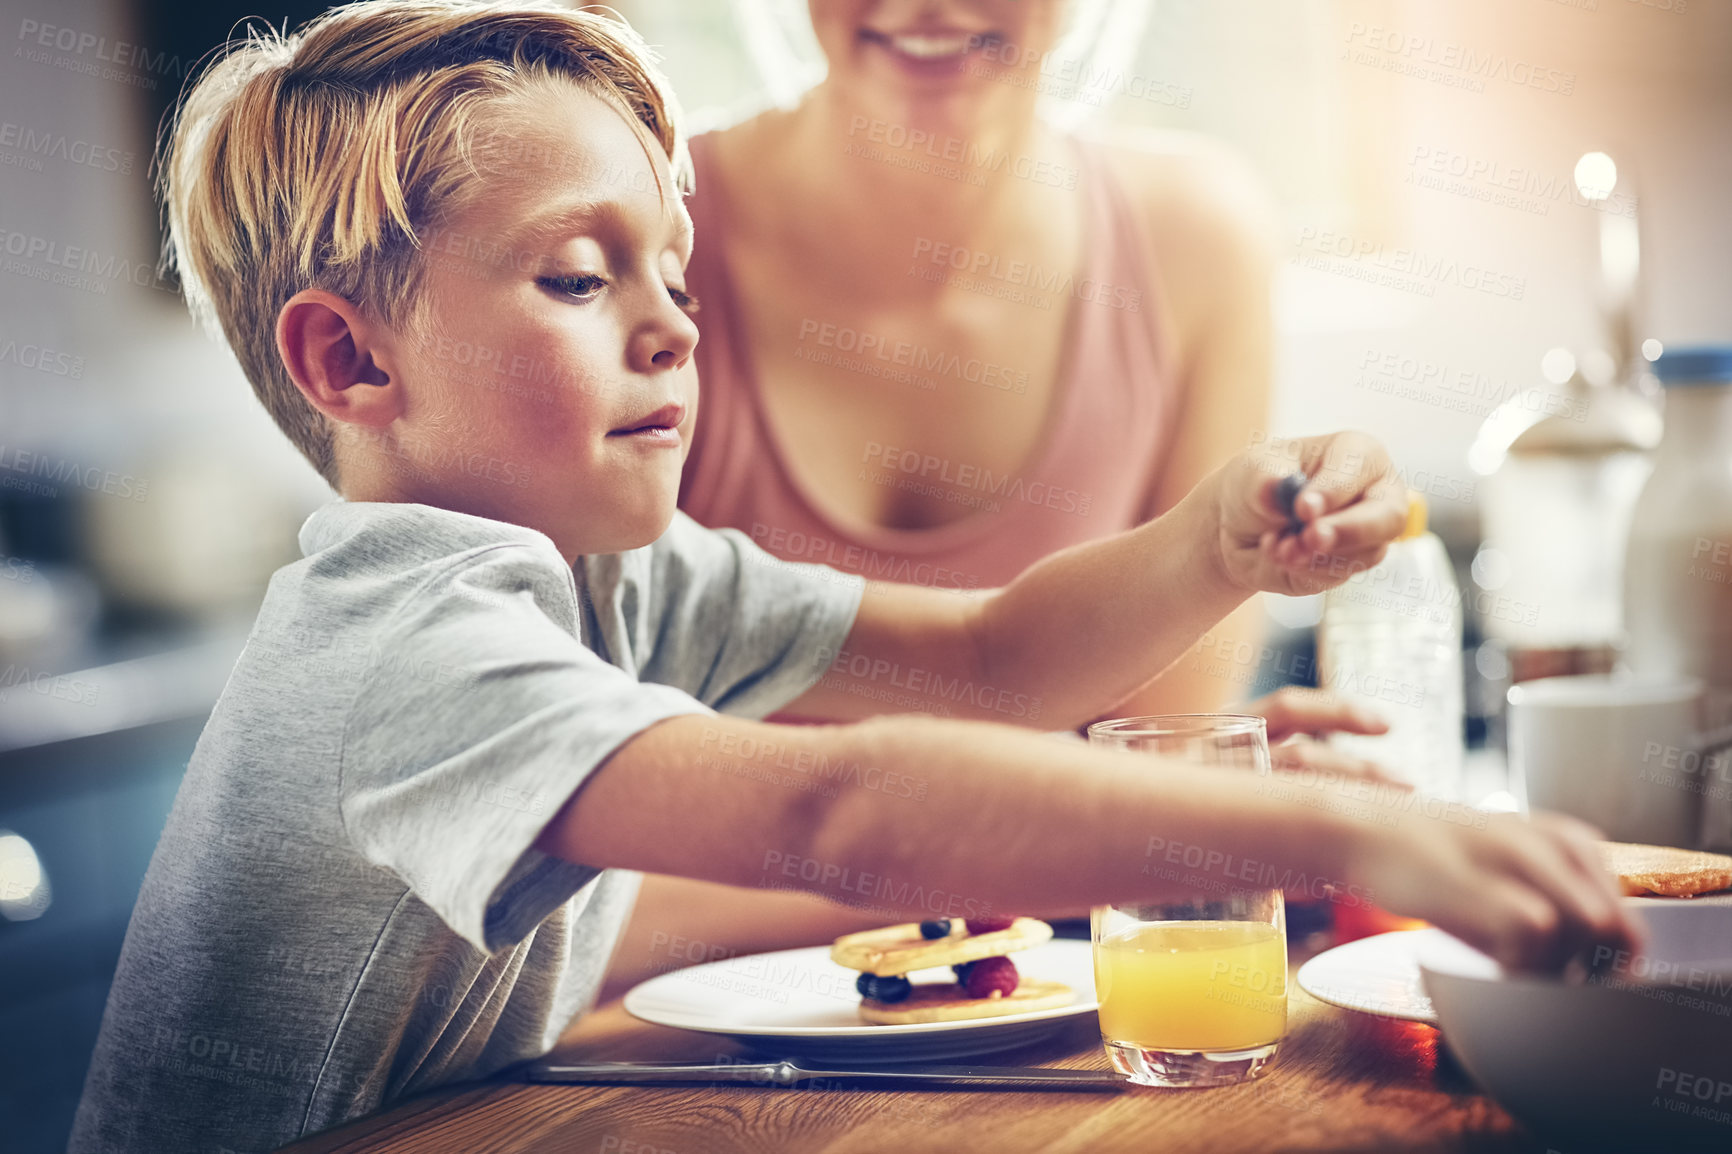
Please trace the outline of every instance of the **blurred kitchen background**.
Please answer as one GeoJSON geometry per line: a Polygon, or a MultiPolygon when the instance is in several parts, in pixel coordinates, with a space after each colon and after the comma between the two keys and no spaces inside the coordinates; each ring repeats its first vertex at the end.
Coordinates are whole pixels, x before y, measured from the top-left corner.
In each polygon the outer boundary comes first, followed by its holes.
{"type": "MultiPolygon", "coordinates": [[[[1073,0],[1073,36],[1060,51],[1096,84],[1053,83],[1048,113],[1075,123],[1101,117],[1211,135],[1252,159],[1284,211],[1285,247],[1277,300],[1281,336],[1273,431],[1281,436],[1355,425],[1383,437],[1427,501],[1464,593],[1465,737],[1496,763],[1499,703],[1512,674],[1599,668],[1616,659],[1616,605],[1594,600],[1615,572],[1557,591],[1607,559],[1594,545],[1541,538],[1552,515],[1499,497],[1526,468],[1543,488],[1549,451],[1592,469],[1606,502],[1590,519],[1610,541],[1660,427],[1648,363],[1663,347],[1732,340],[1732,1],[1710,0],[1073,0]],[[1522,607],[1550,597],[1582,611],[1529,615],[1522,607]]],[[[330,493],[269,423],[226,349],[199,333],[157,262],[160,237],[150,161],[155,130],[195,62],[251,16],[298,25],[325,5],[261,0],[6,0],[4,71],[0,75],[0,1147],[21,1153],[62,1147],[131,906],[195,738],[241,644],[269,573],[296,557],[297,526],[330,493]]],[[[696,129],[798,96],[819,67],[802,0],[614,0],[655,45],[696,129]]],[[[1307,669],[1314,601],[1270,602],[1270,634],[1300,658],[1264,664],[1248,693],[1307,669]]]]}

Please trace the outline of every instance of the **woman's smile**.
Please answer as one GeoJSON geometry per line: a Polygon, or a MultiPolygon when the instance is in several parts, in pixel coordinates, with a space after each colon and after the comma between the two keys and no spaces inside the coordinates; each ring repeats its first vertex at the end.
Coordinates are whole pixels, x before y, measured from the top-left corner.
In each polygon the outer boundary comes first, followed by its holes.
{"type": "Polygon", "coordinates": [[[915,77],[940,77],[960,75],[969,61],[980,57],[987,48],[998,43],[1000,38],[997,32],[939,28],[888,32],[863,27],[859,32],[859,39],[891,61],[896,66],[915,77]]]}

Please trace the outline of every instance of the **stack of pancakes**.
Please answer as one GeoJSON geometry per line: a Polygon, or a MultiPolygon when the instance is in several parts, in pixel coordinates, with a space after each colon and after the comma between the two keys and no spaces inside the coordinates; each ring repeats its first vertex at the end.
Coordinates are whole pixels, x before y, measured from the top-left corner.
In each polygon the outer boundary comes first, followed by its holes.
{"type": "MultiPolygon", "coordinates": [[[[1020,916],[1006,929],[970,934],[962,920],[952,920],[948,935],[931,939],[924,938],[919,923],[907,923],[843,936],[834,942],[830,957],[842,966],[879,977],[899,977],[920,970],[957,965],[1002,956],[1040,944],[1053,937],[1048,923],[1020,916]]],[[[1021,977],[1010,995],[996,991],[984,998],[970,997],[958,981],[914,984],[908,997],[892,1003],[864,997],[859,1011],[863,1020],[874,1025],[943,1022],[1004,1015],[1061,1007],[1074,1001],[1074,991],[1065,984],[1021,977]]]]}

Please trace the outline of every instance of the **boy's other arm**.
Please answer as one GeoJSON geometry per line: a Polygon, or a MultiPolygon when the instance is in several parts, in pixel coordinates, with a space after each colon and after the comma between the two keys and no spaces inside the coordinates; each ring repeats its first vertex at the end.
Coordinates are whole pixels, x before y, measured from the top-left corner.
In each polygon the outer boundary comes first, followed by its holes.
{"type": "Polygon", "coordinates": [[[1493,819],[1482,829],[1372,802],[1349,804],[1321,793],[1307,806],[1281,798],[1269,779],[1096,749],[984,723],[901,717],[832,727],[778,726],[719,716],[683,716],[656,723],[626,743],[592,773],[535,843],[546,853],[599,868],[626,868],[749,887],[798,889],[901,917],[954,917],[1190,896],[1200,889],[1283,886],[1299,876],[1367,894],[1375,883],[1378,904],[1435,922],[1512,965],[1553,963],[1591,941],[1628,941],[1633,935],[1584,828],[1568,819],[1537,818],[1534,825],[1493,819]]]}
{"type": "Polygon", "coordinates": [[[1206,529],[1196,501],[1136,530],[1070,548],[1042,559],[1000,590],[973,592],[884,583],[869,583],[848,639],[820,681],[784,709],[790,715],[829,720],[855,720],[879,714],[914,712],[1064,730],[1091,720],[1158,674],[1249,594],[1233,587],[1195,544],[1206,529]]]}
{"type": "Polygon", "coordinates": [[[1254,591],[1315,592],[1375,563],[1405,520],[1406,499],[1380,446],[1363,435],[1348,433],[1285,443],[1289,454],[1270,448],[1240,454],[1203,481],[1164,515],[1131,531],[1066,549],[1041,560],[1000,590],[980,594],[900,585],[870,585],[848,638],[818,683],[785,709],[792,715],[845,721],[887,712],[922,712],[1059,729],[1091,721],[1158,675],[1254,591]],[[1298,500],[1303,530],[1290,533],[1272,495],[1279,476],[1300,469],[1313,478],[1298,500]]]}

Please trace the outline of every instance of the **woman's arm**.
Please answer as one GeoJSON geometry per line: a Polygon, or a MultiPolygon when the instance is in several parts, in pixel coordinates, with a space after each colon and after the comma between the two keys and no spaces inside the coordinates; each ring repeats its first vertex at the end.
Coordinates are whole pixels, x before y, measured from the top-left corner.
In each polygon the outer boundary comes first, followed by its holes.
{"type": "MultiPolygon", "coordinates": [[[[1225,148],[1185,134],[1120,128],[1105,144],[1117,176],[1138,207],[1149,244],[1148,262],[1156,277],[1174,379],[1160,385],[1179,389],[1176,423],[1164,461],[1147,494],[1142,517],[1153,520],[1174,506],[1219,463],[1268,434],[1273,358],[1272,294],[1277,245],[1277,208],[1249,164],[1225,148]]],[[[1265,643],[1265,619],[1259,599],[1253,598],[1215,625],[1164,673],[1109,711],[1116,716],[1217,711],[1228,706],[1267,717],[1272,745],[1293,738],[1277,750],[1277,764],[1317,764],[1361,775],[1378,776],[1376,767],[1308,740],[1330,732],[1381,733],[1388,727],[1380,716],[1313,691],[1286,689],[1249,702],[1253,685],[1275,679],[1307,680],[1308,670],[1281,668],[1281,655],[1265,643]]]]}
{"type": "MultiPolygon", "coordinates": [[[[1115,174],[1140,214],[1149,249],[1145,262],[1154,277],[1172,379],[1153,384],[1178,390],[1175,421],[1162,464],[1146,496],[1142,516],[1151,520],[1172,508],[1211,471],[1267,431],[1272,372],[1272,286],[1275,210],[1249,167],[1220,147],[1201,145],[1182,135],[1121,131],[1105,145],[1115,174]]],[[[1218,711],[1229,702],[1243,701],[1261,672],[1263,613],[1255,597],[1207,630],[1208,652],[1194,647],[1157,679],[1111,710],[1117,715],[1218,711]]]]}

